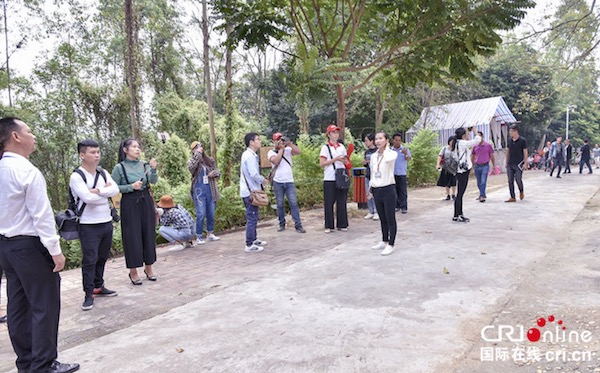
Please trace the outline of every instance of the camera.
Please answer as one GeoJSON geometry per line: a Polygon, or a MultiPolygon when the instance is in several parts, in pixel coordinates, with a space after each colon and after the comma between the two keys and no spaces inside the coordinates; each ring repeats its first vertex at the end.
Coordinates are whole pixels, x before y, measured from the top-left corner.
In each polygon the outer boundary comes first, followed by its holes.
{"type": "Polygon", "coordinates": [[[287,143],[290,139],[287,137],[286,136],[282,136],[280,139],[281,142],[283,143],[287,143]]]}
{"type": "Polygon", "coordinates": [[[111,210],[111,216],[113,221],[115,222],[119,222],[121,219],[118,213],[116,208],[114,207],[112,207],[111,210]]]}

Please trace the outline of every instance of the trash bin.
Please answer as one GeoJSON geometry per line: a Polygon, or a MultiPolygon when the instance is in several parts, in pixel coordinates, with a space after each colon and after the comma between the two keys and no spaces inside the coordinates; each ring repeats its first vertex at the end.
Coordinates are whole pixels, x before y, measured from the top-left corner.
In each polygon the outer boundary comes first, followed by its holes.
{"type": "Polygon", "coordinates": [[[357,167],[352,169],[353,181],[353,201],[358,203],[358,209],[367,209],[367,194],[365,189],[365,185],[366,167],[357,167]]]}

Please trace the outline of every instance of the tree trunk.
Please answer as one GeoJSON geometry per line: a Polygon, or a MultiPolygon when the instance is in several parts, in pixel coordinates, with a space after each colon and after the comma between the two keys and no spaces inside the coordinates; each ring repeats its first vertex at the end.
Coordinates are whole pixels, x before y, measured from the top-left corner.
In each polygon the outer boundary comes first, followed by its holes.
{"type": "Polygon", "coordinates": [[[383,93],[381,89],[377,89],[375,95],[375,101],[376,106],[375,111],[375,130],[377,131],[381,130],[383,123],[384,114],[386,109],[386,100],[383,93]]]}
{"type": "MultiPolygon", "coordinates": [[[[225,187],[230,186],[232,177],[232,152],[233,146],[234,116],[232,76],[232,50],[227,47],[226,52],[225,79],[226,81],[225,102],[225,149],[224,153],[225,165],[223,177],[223,183],[225,187]]],[[[233,29],[231,25],[227,24],[225,30],[228,38],[233,29]]]]}
{"type": "Polygon", "coordinates": [[[208,1],[202,0],[202,8],[203,12],[202,17],[203,47],[204,69],[204,74],[206,90],[208,110],[210,135],[211,151],[211,157],[216,158],[216,141],[214,125],[213,100],[212,99],[212,89],[210,81],[210,65],[209,54],[210,48],[209,43],[207,2],[208,1]]]}
{"type": "Polygon", "coordinates": [[[126,76],[126,80],[128,85],[130,98],[130,119],[133,139],[141,140],[141,127],[139,119],[138,77],[137,64],[138,50],[137,52],[138,40],[137,19],[133,4],[133,0],[125,0],[125,26],[127,43],[126,62],[126,66],[125,70],[126,76]]]}
{"type": "MultiPolygon", "coordinates": [[[[340,83],[336,84],[337,106],[337,126],[341,129],[340,134],[340,139],[344,140],[344,134],[346,115],[345,99],[344,88],[343,84],[340,83]]],[[[333,78],[338,81],[341,80],[341,77],[337,76],[333,78]]]]}

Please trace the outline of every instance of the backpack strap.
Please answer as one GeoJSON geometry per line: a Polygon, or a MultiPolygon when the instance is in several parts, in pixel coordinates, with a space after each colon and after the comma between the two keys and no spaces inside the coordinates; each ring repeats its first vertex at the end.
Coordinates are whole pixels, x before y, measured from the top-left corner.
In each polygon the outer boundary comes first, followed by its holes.
{"type": "Polygon", "coordinates": [[[129,180],[127,176],[127,173],[124,166],[122,162],[119,162],[119,166],[120,165],[122,169],[123,175],[127,184],[130,184],[129,180]]]}
{"type": "MultiPolygon", "coordinates": [[[[69,186],[69,208],[75,213],[77,217],[81,216],[87,204],[83,201],[81,208],[77,209],[79,198],[76,200],[69,186]]],[[[78,168],[73,170],[73,172],[78,174],[82,177],[83,181],[87,184],[87,179],[83,171],[78,168]]],[[[99,177],[101,173],[97,172],[96,173],[92,189],[96,187],[99,177]]],[[[105,181],[107,176],[103,175],[105,179],[105,181]]]]}
{"type": "MultiPolygon", "coordinates": [[[[326,145],[330,155],[331,160],[333,160],[333,157],[331,149],[329,145],[327,143],[326,145]]],[[[335,171],[336,168],[335,163],[337,162],[333,162],[332,164],[334,168],[335,171]]]]}

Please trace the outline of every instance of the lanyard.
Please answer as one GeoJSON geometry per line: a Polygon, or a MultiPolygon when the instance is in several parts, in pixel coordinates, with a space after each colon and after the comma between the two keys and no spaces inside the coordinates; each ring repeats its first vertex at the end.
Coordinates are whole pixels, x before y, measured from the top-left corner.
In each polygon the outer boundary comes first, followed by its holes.
{"type": "MultiPolygon", "coordinates": [[[[377,152],[378,158],[377,167],[377,171],[379,174],[380,170],[380,165],[383,158],[383,154],[379,154],[379,152],[377,152]]],[[[385,150],[384,151],[385,153],[385,150]]]]}

